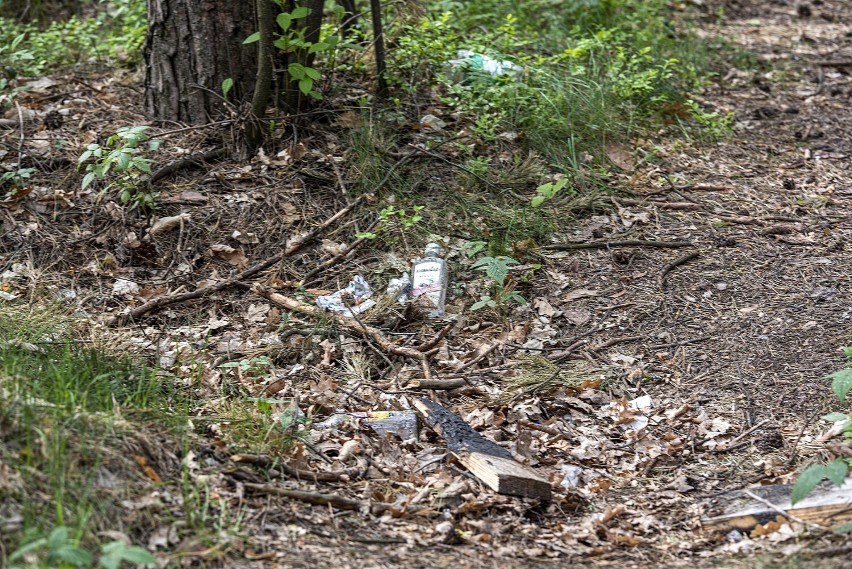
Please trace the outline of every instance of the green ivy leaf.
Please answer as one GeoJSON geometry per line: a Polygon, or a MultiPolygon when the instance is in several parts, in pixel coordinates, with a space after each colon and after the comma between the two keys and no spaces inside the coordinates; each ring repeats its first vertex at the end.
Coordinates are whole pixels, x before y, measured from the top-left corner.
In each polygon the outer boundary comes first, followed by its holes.
{"type": "Polygon", "coordinates": [[[139,546],[130,546],[124,548],[122,557],[127,562],[138,565],[149,564],[153,564],[157,563],[157,559],[147,550],[139,546]]]}
{"type": "Polygon", "coordinates": [[[309,67],[305,67],[304,70],[305,74],[310,78],[314,80],[318,80],[321,78],[321,74],[316,69],[309,67]]]}
{"type": "Polygon", "coordinates": [[[284,31],[288,31],[292,23],[293,17],[291,14],[285,13],[281,13],[276,17],[276,21],[283,32],[284,31]]]}
{"type": "Polygon", "coordinates": [[[221,88],[223,95],[223,97],[227,102],[229,93],[232,89],[234,84],[233,78],[229,77],[224,79],[222,83],[221,88]]]}
{"type": "Polygon", "coordinates": [[[826,475],[824,466],[820,464],[813,464],[801,473],[793,486],[791,494],[791,504],[797,503],[814,489],[826,475]]]}
{"type": "Polygon", "coordinates": [[[849,467],[845,459],[839,458],[824,467],[825,476],[833,483],[837,486],[842,486],[846,478],[849,468],[849,467]]]}
{"type": "Polygon", "coordinates": [[[832,388],[838,398],[841,402],[845,402],[848,393],[852,388],[852,369],[845,369],[847,370],[842,370],[829,375],[828,377],[833,379],[832,388]]]}
{"type": "Polygon", "coordinates": [[[95,173],[93,172],[88,172],[84,177],[81,185],[81,189],[84,190],[91,184],[95,177],[95,173]]]}
{"type": "Polygon", "coordinates": [[[303,80],[306,76],[306,68],[302,65],[298,63],[292,63],[288,65],[288,72],[293,79],[298,80],[303,80]]]}
{"type": "Polygon", "coordinates": [[[834,412],[821,417],[822,420],[830,422],[835,422],[850,419],[849,415],[844,414],[839,412],[834,412]]]}
{"type": "Polygon", "coordinates": [[[294,19],[300,19],[305,17],[309,15],[311,11],[308,7],[304,6],[299,6],[294,9],[289,15],[294,19]]]}
{"type": "Polygon", "coordinates": [[[64,562],[78,567],[91,566],[92,560],[92,555],[87,551],[78,547],[69,545],[65,545],[52,552],[53,557],[64,562]]]}
{"type": "Polygon", "coordinates": [[[536,195],[538,196],[533,197],[531,201],[531,206],[534,207],[538,207],[544,202],[546,198],[545,197],[541,195],[536,195]]]}

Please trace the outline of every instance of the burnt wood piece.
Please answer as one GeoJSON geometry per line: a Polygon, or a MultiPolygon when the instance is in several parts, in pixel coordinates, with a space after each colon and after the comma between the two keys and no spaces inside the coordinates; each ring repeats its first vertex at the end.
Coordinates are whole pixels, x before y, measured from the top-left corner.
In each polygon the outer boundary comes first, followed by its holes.
{"type": "Polygon", "coordinates": [[[700,520],[704,528],[725,531],[733,529],[749,531],[759,524],[765,524],[776,519],[782,511],[792,517],[828,528],[852,522],[852,478],[847,478],[845,484],[839,487],[826,483],[822,484],[795,505],[791,505],[790,496],[792,485],[776,485],[750,488],[749,491],[774,507],[756,500],[739,490],[726,493],[719,496],[706,506],[706,516],[700,520]]]}
{"type": "Polygon", "coordinates": [[[444,438],[448,448],[469,471],[488,486],[498,493],[539,499],[549,502],[552,494],[550,482],[530,468],[515,461],[509,451],[484,437],[458,416],[438,404],[423,398],[415,398],[414,405],[423,417],[426,424],[444,438]]]}

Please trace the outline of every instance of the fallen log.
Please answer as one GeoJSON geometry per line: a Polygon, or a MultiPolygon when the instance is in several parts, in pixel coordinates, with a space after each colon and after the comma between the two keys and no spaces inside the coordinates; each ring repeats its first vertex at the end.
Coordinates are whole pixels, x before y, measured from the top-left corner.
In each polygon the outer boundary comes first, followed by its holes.
{"type": "Polygon", "coordinates": [[[467,423],[455,414],[447,410],[438,404],[423,398],[414,398],[414,405],[423,418],[426,424],[445,439],[448,448],[470,472],[497,493],[513,495],[549,501],[552,495],[551,483],[532,469],[515,461],[510,452],[478,433],[467,423]]]}

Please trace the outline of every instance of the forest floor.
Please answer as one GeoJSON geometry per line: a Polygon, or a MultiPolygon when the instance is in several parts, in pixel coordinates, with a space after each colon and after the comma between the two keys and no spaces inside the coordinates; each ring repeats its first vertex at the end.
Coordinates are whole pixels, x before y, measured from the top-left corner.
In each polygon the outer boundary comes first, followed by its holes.
{"type": "MultiPolygon", "coordinates": [[[[735,115],[733,134],[723,140],[636,140],[630,170],[613,183],[625,191],[591,213],[561,227],[553,243],[627,240],[688,241],[689,248],[619,247],[567,251],[535,250],[515,277],[542,264],[519,288],[530,304],[507,312],[460,313],[462,282],[454,287],[449,310],[459,318],[431,355],[431,371],[440,380],[464,376],[472,386],[431,395],[554,483],[552,503],[497,495],[448,458],[442,438],[427,433],[406,442],[345,426],[304,434],[292,423],[277,465],[232,459],[254,449],[274,450],[268,430],[295,408],[321,418],[334,410],[398,409],[429,391],[405,388],[422,370],[359,336],[357,331],[286,311],[241,285],[139,316],[136,322],[96,332],[159,360],[197,403],[188,418],[194,429],[184,452],[173,437],[140,428],[134,448],[148,466],[123,456],[103,466],[122,478],[123,513],[116,527],[163,558],[193,566],[278,567],[525,567],[583,565],[617,566],[842,566],[852,551],[851,538],[794,523],[736,535],[701,527],[716,497],[728,490],[792,482],[805,465],[851,452],[839,438],[820,438],[832,427],[818,417],[839,407],[824,376],[845,365],[838,348],[852,343],[852,8],[846,0],[815,1],[807,11],[791,2],[725,1],[725,17],[717,22],[711,3],[701,34],[724,37],[758,59],[752,69],[732,69],[700,95],[702,105],[735,115]],[[276,487],[359,501],[354,511],[273,495],[276,487]],[[182,475],[204,496],[205,530],[187,524],[182,475]],[[259,427],[246,427],[227,399],[272,398],[268,416],[253,399],[259,427]],[[631,412],[625,403],[646,394],[651,404],[631,412]],[[644,415],[649,423],[637,431],[628,426],[644,415]],[[382,515],[369,512],[375,504],[391,504],[382,515]],[[328,481],[304,480],[311,471],[328,481]]],[[[6,290],[24,296],[45,287],[95,320],[107,320],[162,294],[193,290],[277,254],[294,226],[313,227],[353,201],[338,190],[348,183],[330,137],[303,138],[301,149],[247,164],[219,163],[202,172],[188,170],[162,182],[157,217],[188,214],[183,223],[146,237],[154,220],[105,205],[93,213],[79,206],[79,175],[70,171],[59,190],[0,208],[0,267],[16,267],[6,290]]],[[[144,120],[127,110],[138,76],[85,83],[97,97],[49,99],[65,87],[59,80],[36,91],[53,105],[74,109],[63,129],[98,130],[144,120]]],[[[273,285],[289,297],[307,271],[344,249],[357,223],[345,217],[328,229],[320,248],[311,245],[245,281],[273,285]]],[[[397,241],[398,251],[371,249],[370,243],[316,275],[307,288],[336,290],[361,269],[369,279],[421,251],[422,244],[397,241]]],[[[368,320],[388,337],[413,347],[435,337],[445,323],[403,319],[368,320]]],[[[461,241],[447,239],[451,269],[463,261],[461,241]]],[[[204,131],[189,131],[180,146],[204,145],[204,131]]],[[[51,131],[43,130],[24,144],[51,146],[51,131]]],[[[450,278],[479,277],[470,270],[450,278]]]]}

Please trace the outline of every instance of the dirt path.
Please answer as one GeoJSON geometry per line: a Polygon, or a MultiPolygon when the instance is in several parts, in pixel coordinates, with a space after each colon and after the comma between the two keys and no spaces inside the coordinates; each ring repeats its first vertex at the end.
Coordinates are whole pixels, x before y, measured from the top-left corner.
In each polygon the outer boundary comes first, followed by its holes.
{"type": "MultiPolygon", "coordinates": [[[[709,39],[720,36],[757,55],[755,70],[731,69],[717,85],[703,93],[702,103],[723,113],[735,112],[735,132],[728,141],[644,146],[655,157],[628,182],[642,203],[623,201],[613,214],[594,217],[560,240],[617,239],[691,240],[698,254],[660,278],[666,265],[682,257],[684,250],[650,248],[594,250],[552,256],[547,271],[548,288],[537,291],[535,329],[546,347],[581,337],[574,350],[596,365],[618,370],[616,388],[631,397],[648,394],[655,405],[648,433],[627,453],[619,451],[614,432],[593,400],[560,395],[577,429],[568,448],[540,440],[541,463],[576,464],[608,475],[589,477],[590,485],[609,490],[591,492],[594,508],[572,515],[564,502],[545,510],[515,505],[496,506],[489,515],[456,514],[455,521],[467,544],[450,547],[435,540],[426,549],[409,545],[360,545],[339,550],[340,541],[307,540],[287,554],[294,566],[309,566],[310,559],[349,558],[348,566],[392,567],[407,566],[511,567],[536,566],[527,557],[623,566],[678,565],[735,566],[743,554],[765,554],[767,564],[807,553],[809,566],[840,566],[849,540],[779,534],[736,543],[701,531],[696,521],[708,496],[749,485],[793,482],[797,466],[826,457],[825,447],[813,440],[828,427],[816,418],[833,407],[827,381],[819,379],[843,365],[838,348],[849,343],[852,324],[852,256],[848,250],[852,227],[852,78],[852,8],[847,1],[828,1],[798,9],[792,2],[727,2],[724,22],[718,26],[710,15],[702,33],[709,39]],[[683,190],[671,191],[659,178],[665,174],[683,190]],[[504,527],[484,532],[489,523],[504,527]]],[[[404,522],[384,526],[394,536],[424,532],[404,522]]],[[[553,403],[536,399],[525,402],[534,409],[554,411],[553,403]]],[[[457,410],[471,410],[472,404],[456,403],[457,410]]]]}

